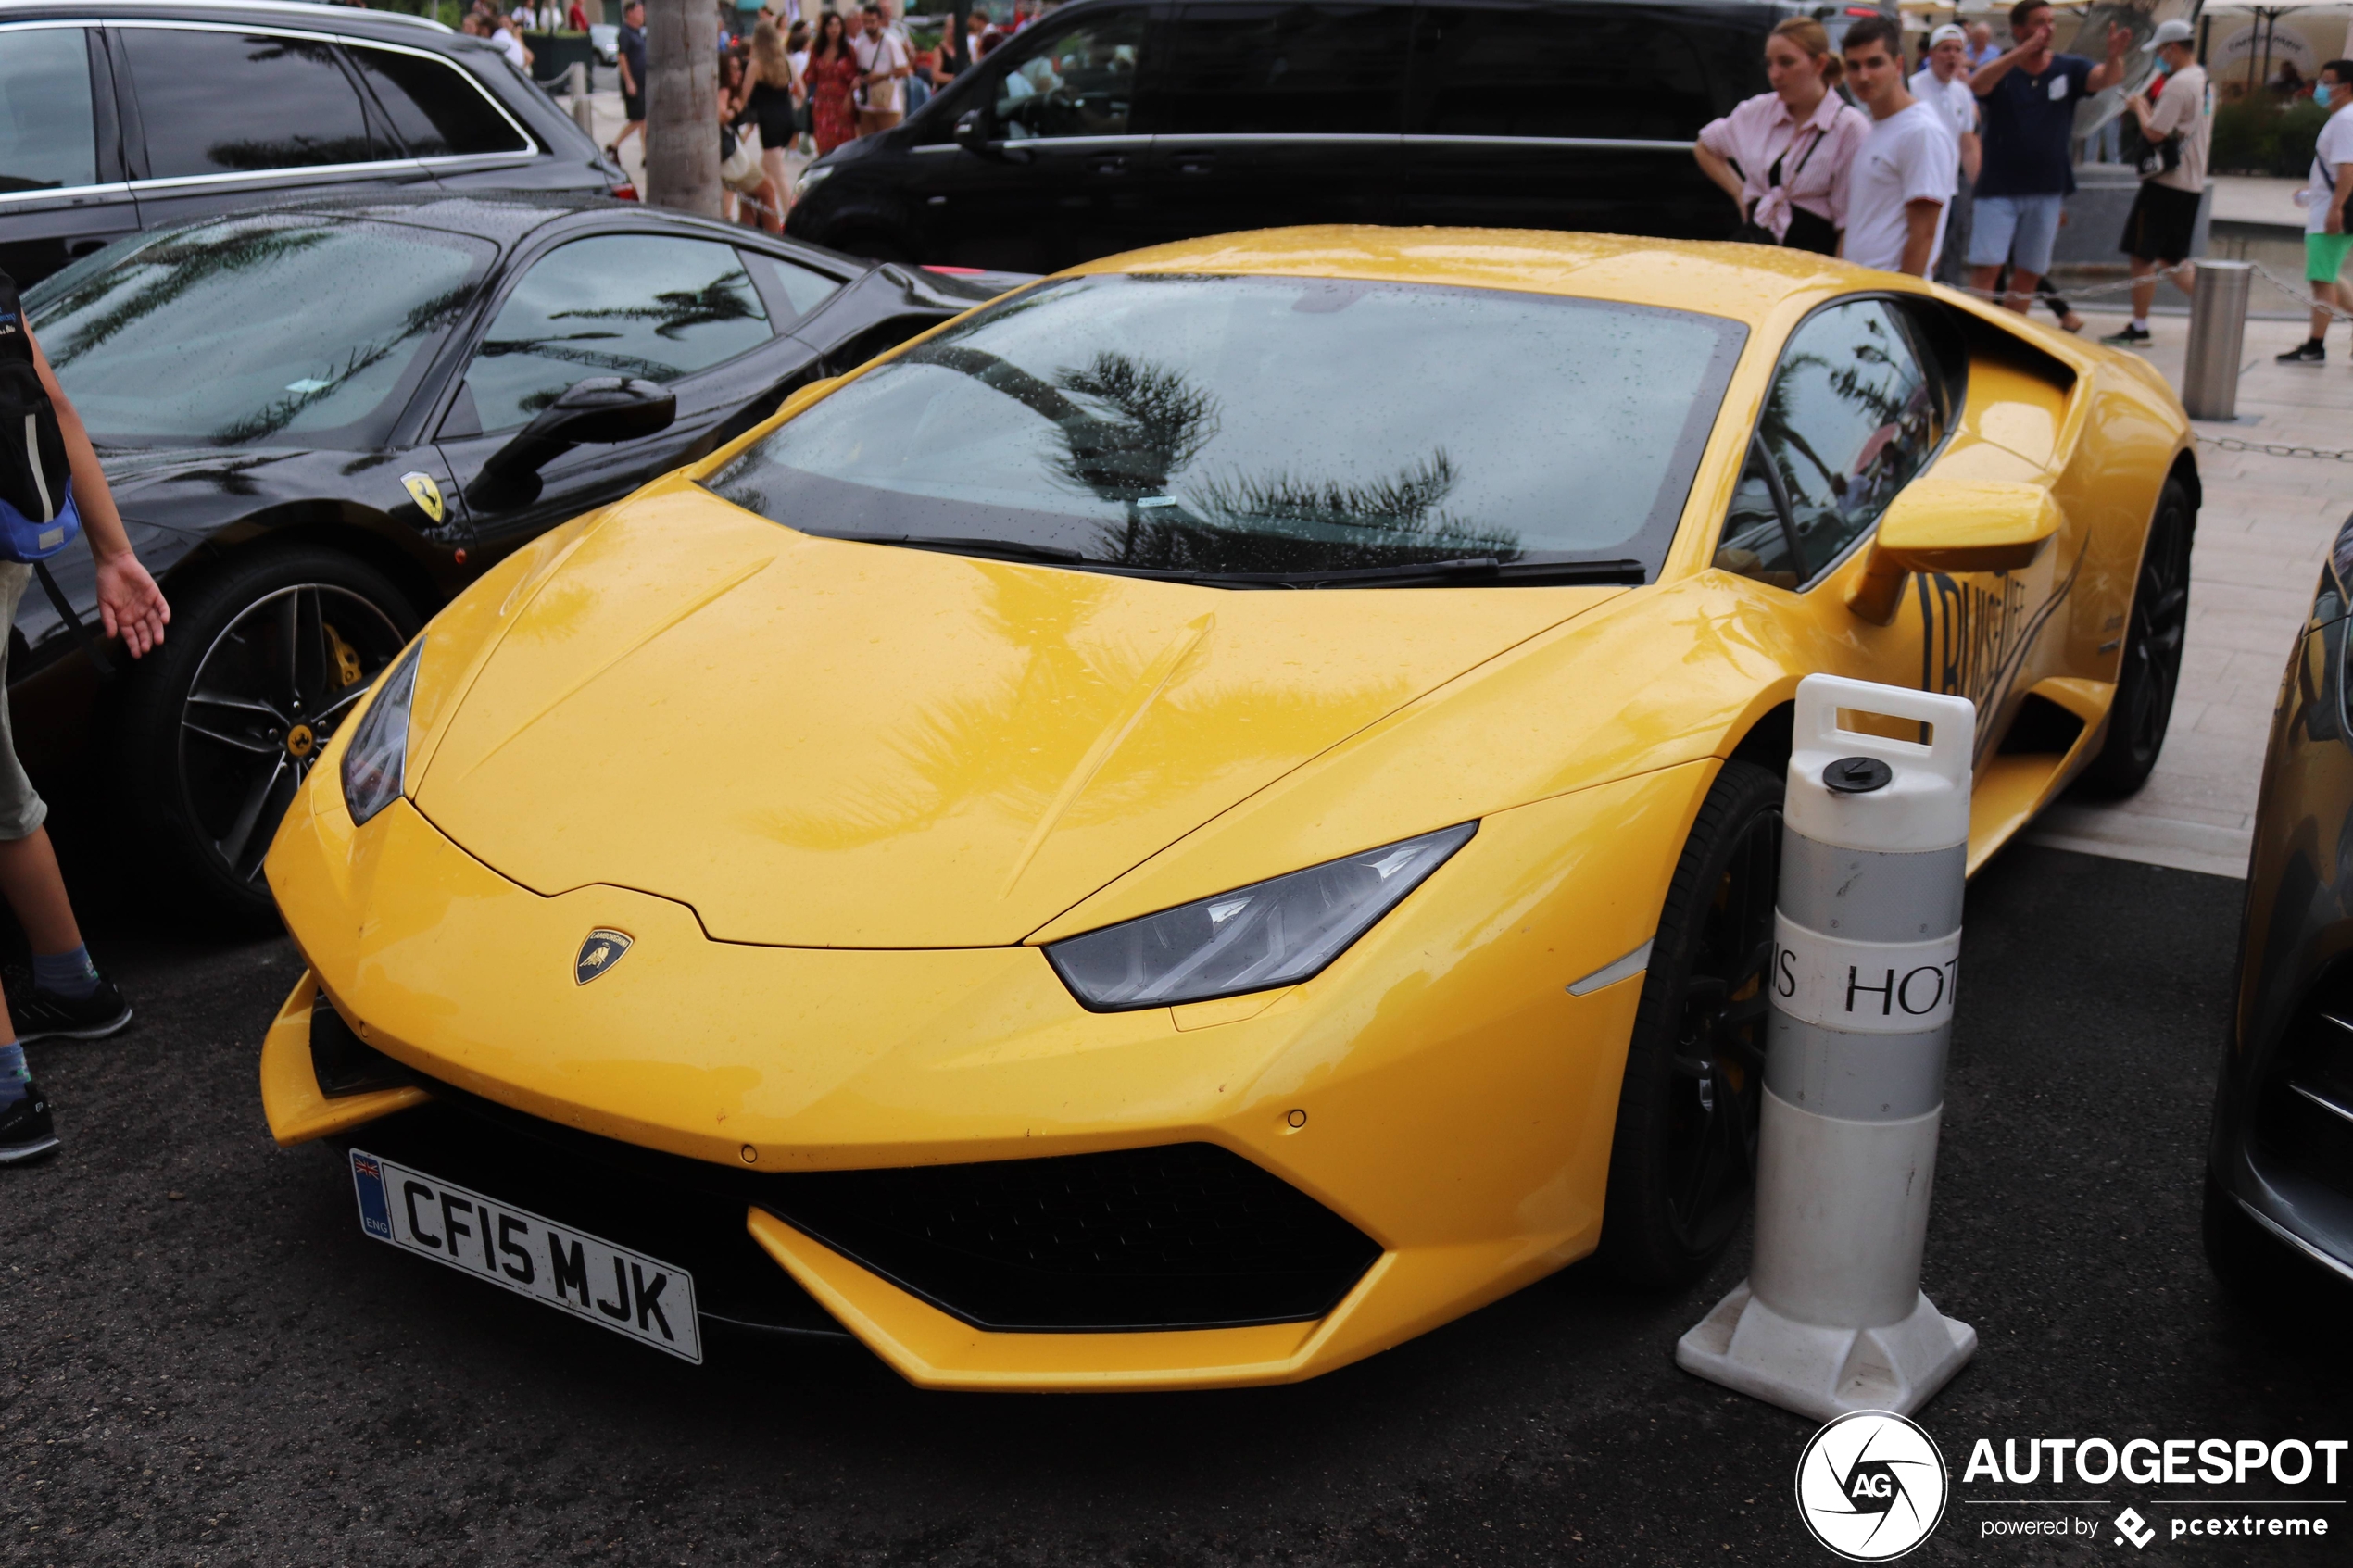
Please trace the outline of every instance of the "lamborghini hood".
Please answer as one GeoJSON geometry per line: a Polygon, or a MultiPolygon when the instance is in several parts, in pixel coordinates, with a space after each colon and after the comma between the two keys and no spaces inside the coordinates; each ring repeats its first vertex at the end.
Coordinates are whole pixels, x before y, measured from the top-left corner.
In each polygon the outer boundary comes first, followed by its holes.
{"type": "Polygon", "coordinates": [[[1518,642],[1623,592],[1615,588],[1232,592],[811,537],[775,526],[681,483],[641,496],[589,533],[557,570],[513,590],[524,601],[448,718],[417,738],[410,771],[417,808],[472,856],[547,896],[596,883],[624,886],[689,904],[714,939],[798,947],[932,947],[1013,944],[1144,859],[1364,726],[1518,642]]]}

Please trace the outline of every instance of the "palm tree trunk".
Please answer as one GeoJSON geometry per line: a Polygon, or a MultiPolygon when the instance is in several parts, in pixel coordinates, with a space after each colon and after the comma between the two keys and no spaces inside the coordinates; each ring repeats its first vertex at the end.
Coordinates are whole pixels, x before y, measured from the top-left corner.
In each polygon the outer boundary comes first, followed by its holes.
{"type": "Polygon", "coordinates": [[[652,204],[713,218],[720,216],[719,128],[717,118],[715,13],[710,0],[648,0],[648,54],[647,199],[652,204]]]}

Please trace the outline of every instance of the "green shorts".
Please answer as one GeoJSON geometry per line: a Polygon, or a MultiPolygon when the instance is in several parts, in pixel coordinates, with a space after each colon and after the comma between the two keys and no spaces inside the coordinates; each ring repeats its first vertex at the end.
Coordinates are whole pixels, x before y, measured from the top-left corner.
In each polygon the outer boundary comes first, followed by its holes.
{"type": "Polygon", "coordinates": [[[2349,249],[2353,249],[2353,233],[2328,234],[2308,232],[2305,236],[2307,265],[2307,281],[2314,282],[2336,282],[2344,268],[2349,249]]]}

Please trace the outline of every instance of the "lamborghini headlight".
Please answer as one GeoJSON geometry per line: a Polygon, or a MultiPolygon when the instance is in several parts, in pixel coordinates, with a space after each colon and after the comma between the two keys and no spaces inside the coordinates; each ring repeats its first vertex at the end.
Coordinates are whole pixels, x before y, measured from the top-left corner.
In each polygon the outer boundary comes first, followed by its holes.
{"type": "Polygon", "coordinates": [[[812,165],[801,170],[795,182],[794,196],[797,201],[807,196],[816,186],[831,177],[835,171],[835,165],[812,165]]]}
{"type": "Polygon", "coordinates": [[[384,676],[343,757],[340,774],[348,810],[355,823],[364,823],[403,794],[410,713],[423,639],[420,637],[384,676]]]}
{"type": "Polygon", "coordinates": [[[1059,975],[1081,1003],[1093,1010],[1121,1010],[1196,1001],[1293,985],[1319,972],[1473,836],[1474,821],[1048,945],[1044,950],[1059,975]]]}

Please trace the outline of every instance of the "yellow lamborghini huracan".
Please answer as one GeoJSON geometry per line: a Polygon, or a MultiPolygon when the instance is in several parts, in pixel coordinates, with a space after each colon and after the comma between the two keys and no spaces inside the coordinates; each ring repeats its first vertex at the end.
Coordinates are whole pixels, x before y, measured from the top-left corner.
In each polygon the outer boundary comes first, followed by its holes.
{"type": "Polygon", "coordinates": [[[1818,671],[1966,695],[1981,711],[1970,864],[1979,865],[2070,782],[2133,790],[2162,744],[2182,647],[2197,482],[2185,417],[2149,368],[1952,294],[1793,251],[1536,232],[1315,229],[1199,241],[1093,263],[976,310],[847,377],[806,388],[742,440],[520,550],[447,608],[385,673],[285,816],[267,874],[308,968],[266,1036],[260,1086],[275,1137],[340,1147],[369,1236],[691,1361],[714,1323],[852,1335],[915,1383],[963,1388],[1107,1390],[1307,1378],[1396,1344],[1594,1251],[1621,1277],[1665,1286],[1705,1270],[1737,1228],[1751,1176],[1790,701],[1818,671]]]}

